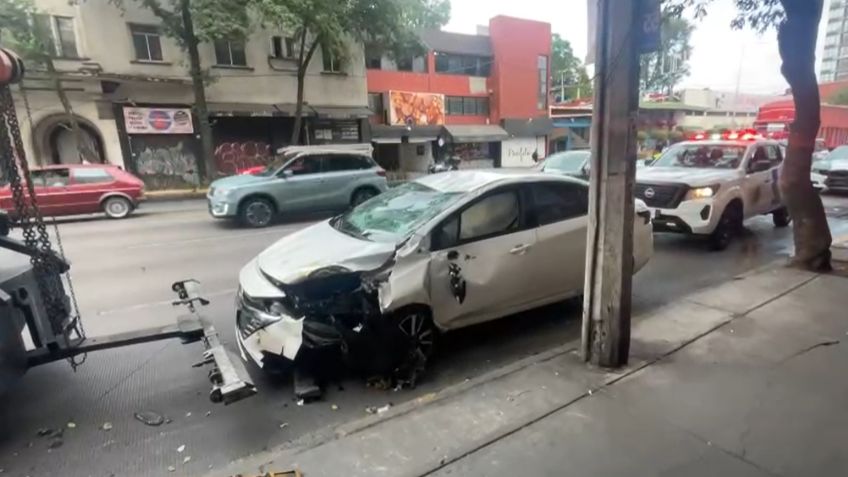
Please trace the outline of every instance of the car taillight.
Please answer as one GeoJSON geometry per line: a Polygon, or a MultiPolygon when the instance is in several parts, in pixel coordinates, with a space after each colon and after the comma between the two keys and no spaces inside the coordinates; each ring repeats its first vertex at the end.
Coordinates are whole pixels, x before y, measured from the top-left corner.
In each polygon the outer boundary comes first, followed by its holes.
{"type": "Polygon", "coordinates": [[[377,171],[377,175],[383,177],[387,176],[386,175],[386,171],[382,169],[378,169],[377,171]]]}

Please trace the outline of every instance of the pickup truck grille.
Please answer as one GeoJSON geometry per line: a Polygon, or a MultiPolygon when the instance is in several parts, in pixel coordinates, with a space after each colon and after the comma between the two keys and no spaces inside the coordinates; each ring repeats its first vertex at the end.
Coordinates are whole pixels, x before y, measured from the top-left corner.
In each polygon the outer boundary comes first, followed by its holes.
{"type": "Polygon", "coordinates": [[[825,186],[831,188],[835,188],[844,189],[848,188],[848,170],[830,170],[825,181],[825,186]]]}
{"type": "Polygon", "coordinates": [[[685,184],[660,184],[638,183],[634,186],[634,196],[642,200],[650,207],[672,209],[677,207],[682,200],[688,188],[685,184]]]}

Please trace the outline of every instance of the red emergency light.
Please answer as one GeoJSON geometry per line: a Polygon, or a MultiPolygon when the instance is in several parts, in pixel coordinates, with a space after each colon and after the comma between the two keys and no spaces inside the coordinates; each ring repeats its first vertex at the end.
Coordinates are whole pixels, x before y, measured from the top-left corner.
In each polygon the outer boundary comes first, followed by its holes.
{"type": "Polygon", "coordinates": [[[762,135],[754,129],[743,129],[741,130],[726,130],[720,133],[716,133],[698,132],[691,135],[689,139],[695,141],[710,140],[730,140],[753,141],[758,139],[762,139],[762,135]]]}

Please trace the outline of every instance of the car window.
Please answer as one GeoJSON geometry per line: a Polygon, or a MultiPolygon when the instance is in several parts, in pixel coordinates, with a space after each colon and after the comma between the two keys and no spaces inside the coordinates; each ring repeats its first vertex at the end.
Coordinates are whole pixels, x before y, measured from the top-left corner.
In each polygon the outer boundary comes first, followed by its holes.
{"type": "Polygon", "coordinates": [[[766,146],[766,154],[770,163],[771,163],[772,167],[778,166],[782,161],[782,155],[780,150],[778,146],[774,145],[766,146]]]}
{"type": "Polygon", "coordinates": [[[530,188],[533,201],[532,215],[539,226],[550,224],[586,215],[588,211],[588,188],[577,184],[552,183],[535,183],[530,188]]]}
{"type": "Polygon", "coordinates": [[[453,246],[461,243],[479,240],[519,230],[520,226],[521,209],[517,190],[509,190],[488,195],[445,222],[435,231],[434,238],[435,249],[441,249],[453,246]]]}
{"type": "Polygon", "coordinates": [[[31,171],[31,175],[34,185],[38,186],[53,187],[62,187],[68,185],[69,181],[69,170],[62,168],[56,168],[52,169],[46,169],[31,171]]]}
{"type": "Polygon", "coordinates": [[[372,167],[372,165],[369,159],[363,156],[335,154],[326,156],[324,170],[324,172],[329,172],[346,171],[368,169],[372,167]]]}
{"type": "Polygon", "coordinates": [[[74,183],[81,184],[91,184],[112,182],[114,180],[111,174],[106,169],[98,168],[82,168],[73,170],[74,183]]]}
{"type": "Polygon", "coordinates": [[[284,170],[291,171],[293,176],[320,173],[322,170],[321,166],[322,156],[316,155],[310,155],[306,156],[301,156],[290,163],[284,170]]]}
{"type": "Polygon", "coordinates": [[[733,169],[738,168],[747,149],[743,146],[720,144],[709,144],[687,143],[685,144],[677,144],[666,149],[662,154],[652,165],[660,167],[718,168],[723,169],[733,169]]]}

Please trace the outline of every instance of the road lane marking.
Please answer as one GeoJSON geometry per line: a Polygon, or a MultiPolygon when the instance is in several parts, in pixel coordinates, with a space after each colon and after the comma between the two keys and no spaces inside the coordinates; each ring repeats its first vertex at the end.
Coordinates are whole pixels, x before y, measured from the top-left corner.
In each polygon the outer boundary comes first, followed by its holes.
{"type": "Polygon", "coordinates": [[[201,237],[197,238],[176,240],[159,242],[153,242],[131,245],[124,247],[127,250],[153,248],[170,245],[179,245],[203,242],[223,240],[240,239],[266,235],[285,233],[291,233],[301,229],[312,224],[308,223],[300,226],[281,227],[265,231],[230,235],[224,235],[201,237]]]}

